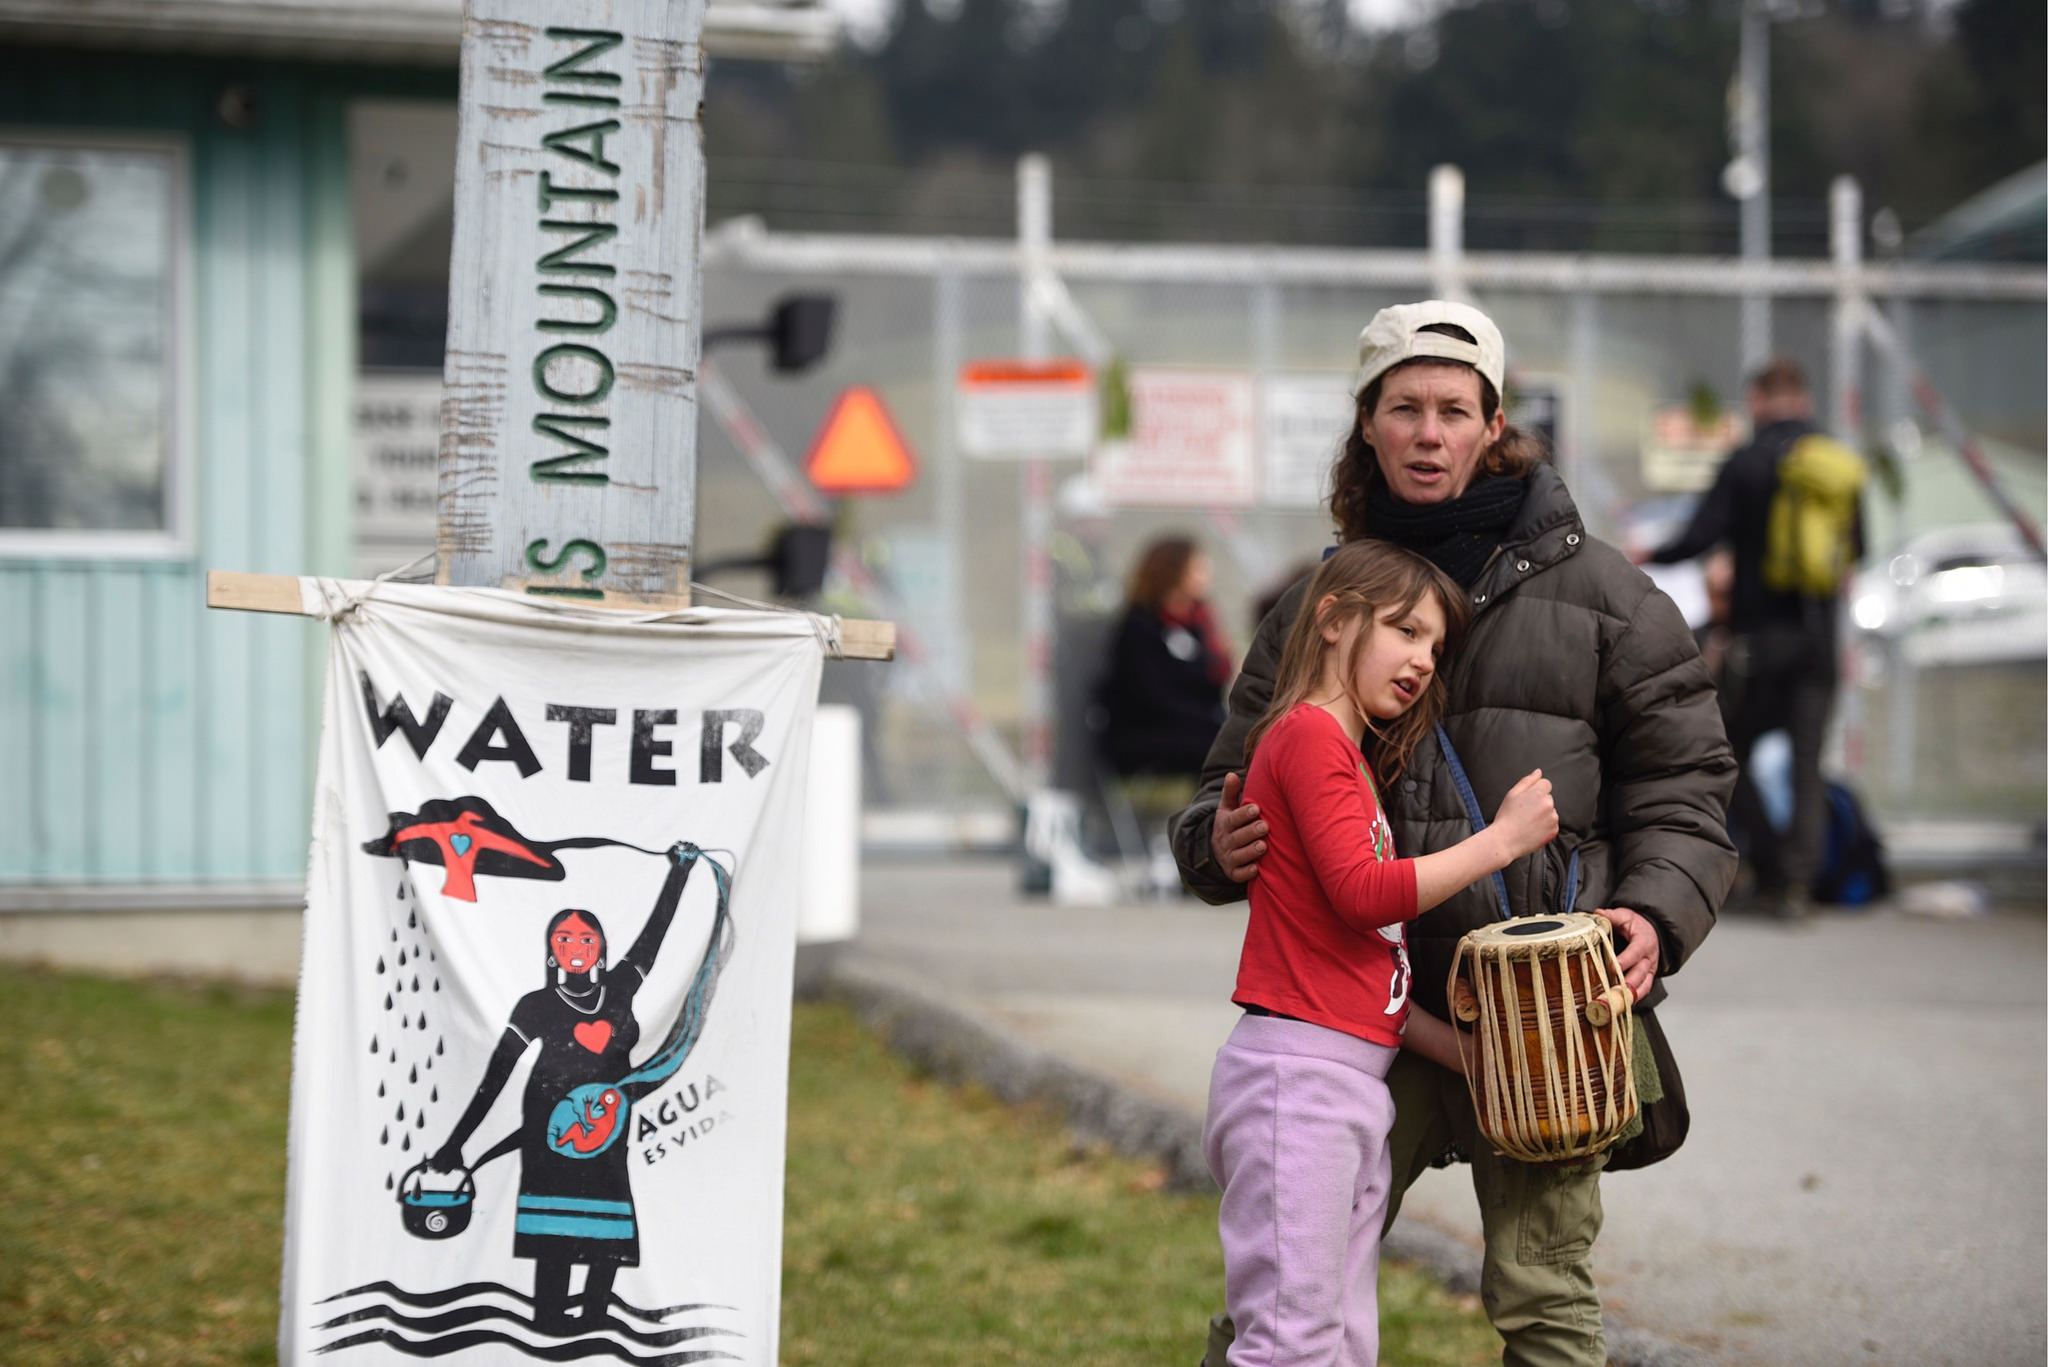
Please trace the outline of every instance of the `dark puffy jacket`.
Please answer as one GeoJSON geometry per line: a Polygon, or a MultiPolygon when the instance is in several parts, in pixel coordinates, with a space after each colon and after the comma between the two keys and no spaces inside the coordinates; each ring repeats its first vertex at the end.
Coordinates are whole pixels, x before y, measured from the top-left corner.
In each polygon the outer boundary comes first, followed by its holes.
{"type": "MultiPolygon", "coordinates": [[[[1561,828],[1557,841],[1504,871],[1516,915],[1561,909],[1568,851],[1576,850],[1582,863],[1576,910],[1623,906],[1647,916],[1660,930],[1660,978],[1678,970],[1708,932],[1737,869],[1723,814],[1737,774],[1710,679],[1690,631],[1674,604],[1615,549],[1588,536],[1563,482],[1548,465],[1530,474],[1528,495],[1499,548],[1470,591],[1475,616],[1471,632],[1448,674],[1445,725],[1489,821],[1509,788],[1534,767],[1552,779],[1561,828]]],[[[1259,627],[1231,695],[1229,718],[1210,751],[1199,796],[1173,821],[1172,841],[1185,883],[1206,900],[1220,904],[1246,895],[1214,862],[1208,838],[1225,773],[1242,769],[1242,739],[1269,703],[1281,647],[1305,594],[1306,580],[1292,587],[1259,627]]],[[[1440,852],[1471,833],[1468,817],[1435,741],[1425,740],[1407,772],[1381,785],[1400,855],[1440,852]]],[[[1418,1004],[1442,1017],[1451,955],[1463,932],[1499,918],[1491,880],[1481,880],[1423,915],[1409,929],[1418,1004]]],[[[1659,980],[1644,1006],[1663,999],[1659,980]]]]}

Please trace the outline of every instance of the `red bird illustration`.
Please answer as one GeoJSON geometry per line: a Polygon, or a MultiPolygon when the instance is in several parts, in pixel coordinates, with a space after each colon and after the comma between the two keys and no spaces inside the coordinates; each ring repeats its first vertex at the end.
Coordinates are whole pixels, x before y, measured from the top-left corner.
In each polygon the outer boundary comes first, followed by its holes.
{"type": "Polygon", "coordinates": [[[408,840],[425,839],[433,841],[439,847],[445,871],[443,894],[451,899],[472,902],[477,900],[474,877],[476,860],[480,853],[487,850],[506,854],[545,868],[552,868],[551,862],[521,842],[502,835],[481,825],[478,812],[465,810],[453,821],[413,824],[394,831],[389,840],[394,849],[408,840]]]}

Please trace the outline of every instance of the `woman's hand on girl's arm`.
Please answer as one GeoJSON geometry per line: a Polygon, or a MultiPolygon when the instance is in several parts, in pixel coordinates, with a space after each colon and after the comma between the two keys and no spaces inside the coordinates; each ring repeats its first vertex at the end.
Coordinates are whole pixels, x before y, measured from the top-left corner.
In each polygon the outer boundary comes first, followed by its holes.
{"type": "Polygon", "coordinates": [[[1246,883],[1257,875],[1259,860],[1267,850],[1263,840],[1270,830],[1260,818],[1258,805],[1241,802],[1242,781],[1235,771],[1225,775],[1221,798],[1213,820],[1211,838],[1213,856],[1225,875],[1234,882],[1246,883]]]}
{"type": "Polygon", "coordinates": [[[1418,1007],[1410,1007],[1403,1047],[1462,1076],[1466,1071],[1465,1058],[1475,1049],[1470,1037],[1447,1022],[1418,1007]]]}

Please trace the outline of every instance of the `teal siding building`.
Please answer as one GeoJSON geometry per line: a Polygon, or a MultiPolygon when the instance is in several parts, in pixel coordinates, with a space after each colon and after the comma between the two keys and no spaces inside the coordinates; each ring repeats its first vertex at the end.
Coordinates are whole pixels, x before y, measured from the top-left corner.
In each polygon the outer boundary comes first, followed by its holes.
{"type": "MultiPolygon", "coordinates": [[[[365,236],[396,231],[383,207],[352,223],[368,174],[401,200],[404,166],[376,161],[397,144],[413,164],[412,214],[448,204],[462,0],[0,0],[0,853],[0,912],[294,906],[304,875],[324,647],[322,628],[300,619],[205,609],[207,570],[355,575],[365,562],[354,524],[359,361],[402,366],[431,412],[445,290],[448,220],[389,249],[395,259],[425,261],[435,285],[409,284],[395,351],[387,327],[368,330],[359,267],[365,236]],[[399,124],[362,166],[356,117],[370,106],[401,110],[399,124]]],[[[713,57],[813,59],[837,44],[839,20],[816,0],[730,7],[707,8],[704,46],[713,57]]]]}
{"type": "MultiPolygon", "coordinates": [[[[303,878],[319,681],[319,630],[307,621],[205,610],[206,570],[348,573],[351,532],[351,419],[356,313],[348,192],[347,101],[365,93],[455,93],[452,72],[372,72],[136,54],[12,48],[0,60],[1,225],[31,257],[66,227],[47,187],[84,177],[89,197],[109,164],[139,153],[162,167],[161,213],[123,227],[162,239],[154,273],[161,422],[154,523],[136,532],[99,521],[105,507],[45,505],[41,528],[34,497],[0,497],[0,799],[0,884],[292,885],[303,878]]],[[[36,307],[23,307],[29,325],[0,343],[16,363],[37,345],[36,307]]],[[[68,292],[16,271],[0,278],[0,299],[39,283],[61,311],[68,292]]],[[[98,502],[99,488],[75,490],[72,505],[98,502]]],[[[92,408],[88,391],[55,401],[92,408]]],[[[18,464],[35,453],[0,451],[18,464]]]]}

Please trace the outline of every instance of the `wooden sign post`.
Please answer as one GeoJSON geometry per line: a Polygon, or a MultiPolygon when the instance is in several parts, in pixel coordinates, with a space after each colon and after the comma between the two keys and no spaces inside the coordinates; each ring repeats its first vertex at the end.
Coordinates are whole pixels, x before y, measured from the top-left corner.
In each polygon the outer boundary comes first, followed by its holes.
{"type": "MultiPolygon", "coordinates": [[[[702,130],[705,0],[465,0],[450,306],[441,418],[437,581],[622,606],[688,606],[695,510],[696,372],[701,343],[702,130]]],[[[285,613],[308,612],[298,578],[215,572],[208,574],[208,606],[285,613]]],[[[893,623],[844,622],[841,636],[848,658],[893,659],[893,623]]]]}
{"type": "Polygon", "coordinates": [[[439,466],[439,581],[582,599],[672,600],[688,592],[694,510],[696,423],[695,374],[701,335],[703,0],[469,0],[465,7],[450,303],[439,466]]]}

